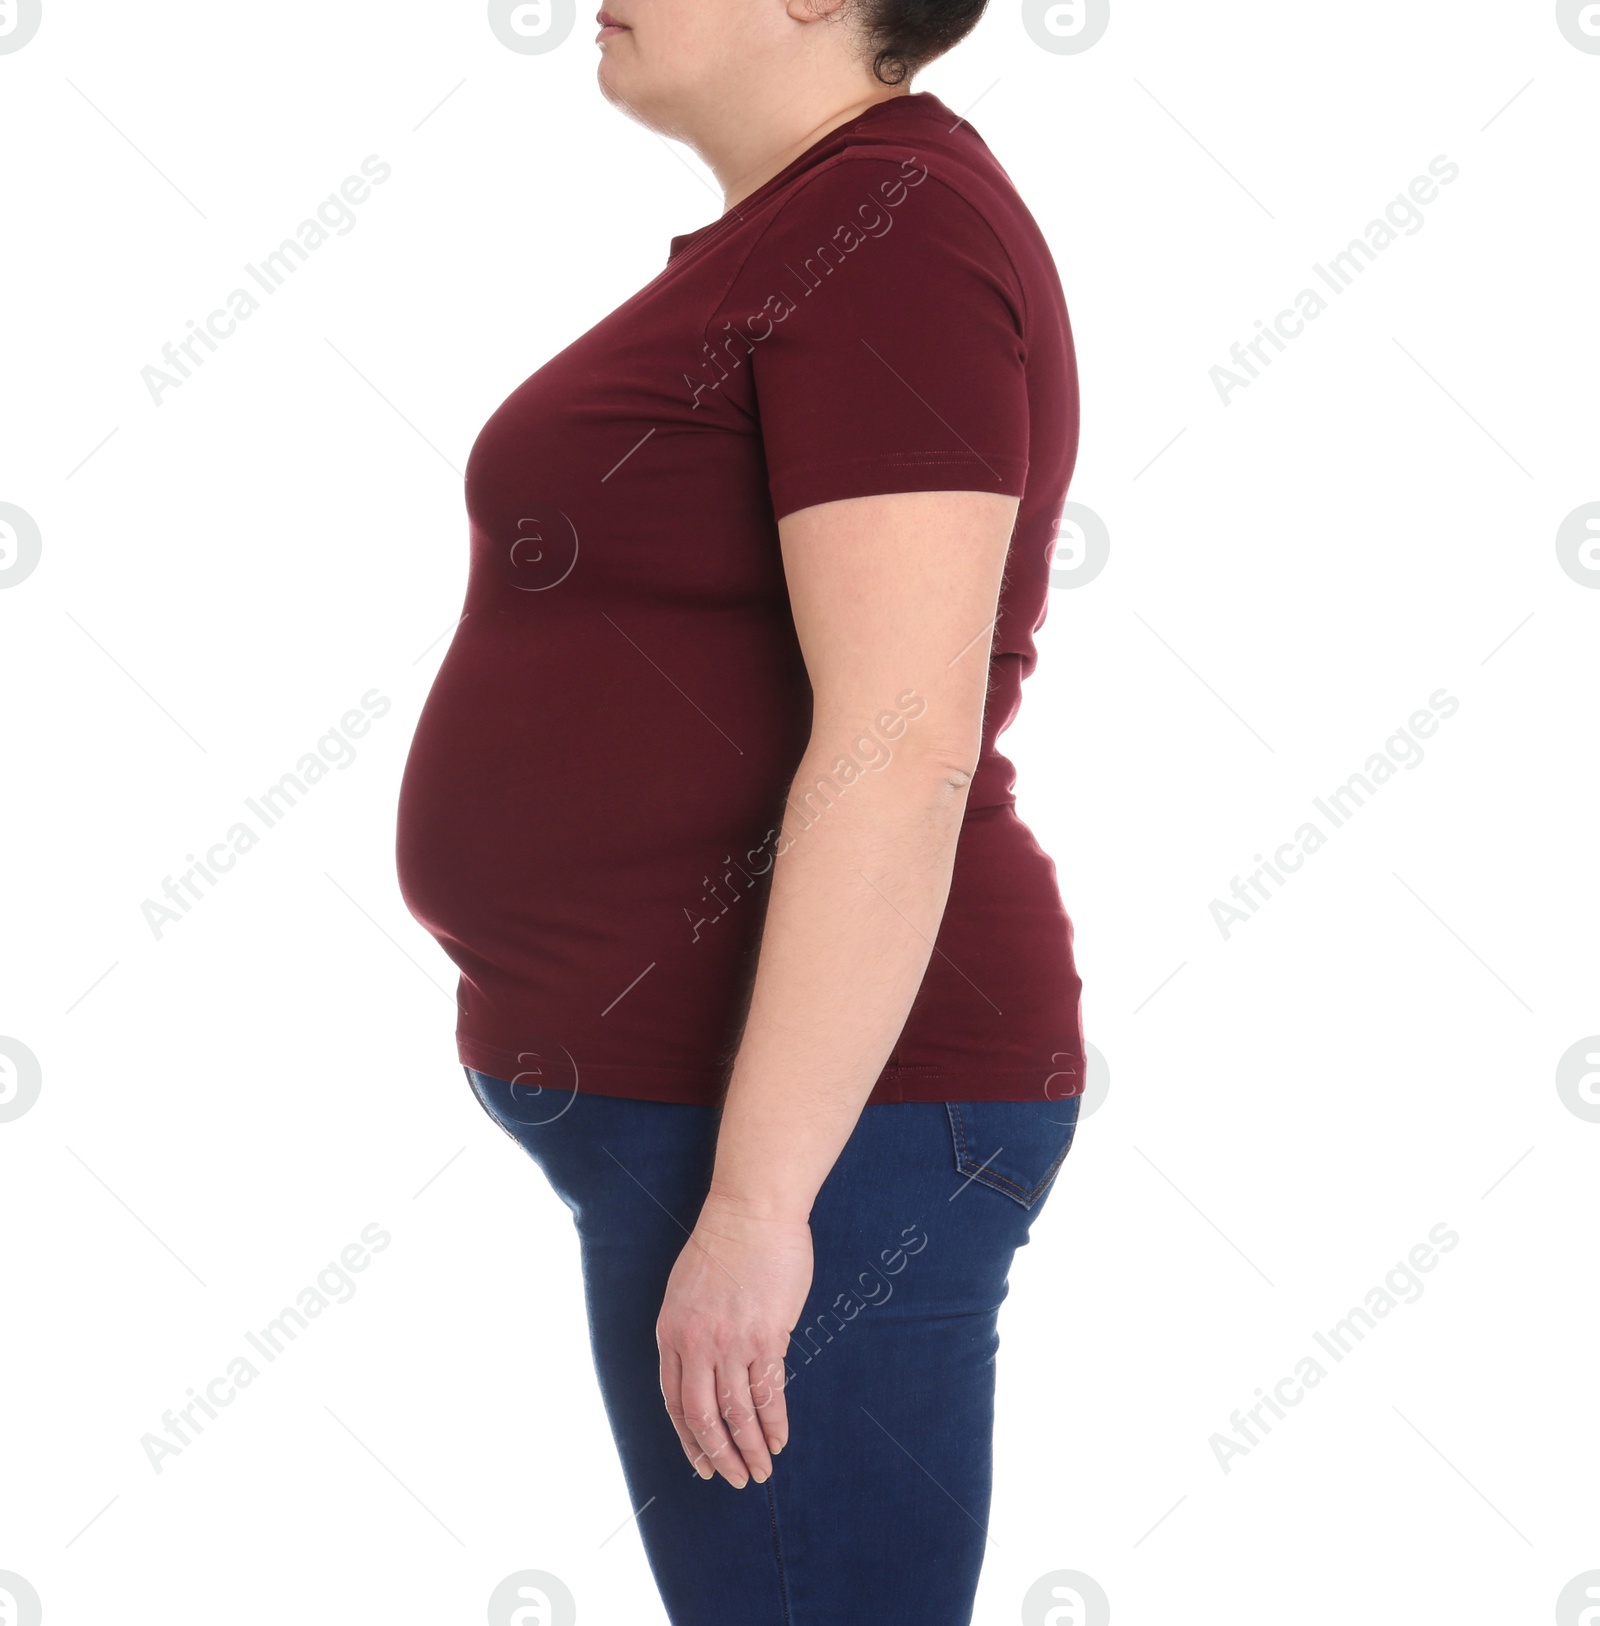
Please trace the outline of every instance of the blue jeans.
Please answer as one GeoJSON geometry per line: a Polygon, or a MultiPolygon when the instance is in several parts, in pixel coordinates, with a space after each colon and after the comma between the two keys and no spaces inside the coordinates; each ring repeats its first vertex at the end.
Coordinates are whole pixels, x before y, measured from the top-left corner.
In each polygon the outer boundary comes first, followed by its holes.
{"type": "Polygon", "coordinates": [[[1025,1242],[1075,1134],[1079,1100],[869,1104],[813,1204],[814,1284],[787,1351],[789,1440],[768,1482],[735,1489],[719,1476],[703,1482],[691,1468],[663,1406],[654,1328],[668,1279],[709,1187],[720,1109],[517,1086],[467,1068],[467,1076],[487,1113],[530,1154],[573,1215],[580,1242],[590,1339],[601,1391],[647,1555],[672,1626],[968,1626],[985,1546],[990,1499],[997,1320],[1014,1251],[1025,1242]]]}

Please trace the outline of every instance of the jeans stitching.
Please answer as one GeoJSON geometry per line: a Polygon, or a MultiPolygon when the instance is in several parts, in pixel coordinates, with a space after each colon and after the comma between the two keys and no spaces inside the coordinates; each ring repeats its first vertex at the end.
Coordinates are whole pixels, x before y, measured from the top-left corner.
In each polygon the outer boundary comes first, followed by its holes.
{"type": "Polygon", "coordinates": [[[955,1140],[958,1169],[973,1179],[1011,1197],[1030,1209],[1056,1176],[1071,1148],[1076,1129],[1075,1121],[1063,1148],[1039,1182],[1031,1191],[1021,1183],[1003,1174],[975,1163],[968,1151],[963,1120],[960,1111],[960,1103],[949,1101],[945,1103],[955,1140]]]}
{"type": "Polygon", "coordinates": [[[770,1479],[765,1487],[767,1495],[779,1592],[785,1626],[793,1626],[777,1518],[775,1495],[770,1479]]]}

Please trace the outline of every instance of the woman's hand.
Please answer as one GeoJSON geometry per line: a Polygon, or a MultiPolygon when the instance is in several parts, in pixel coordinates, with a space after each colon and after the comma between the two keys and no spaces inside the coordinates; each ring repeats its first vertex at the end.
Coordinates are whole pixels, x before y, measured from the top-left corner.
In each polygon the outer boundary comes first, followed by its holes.
{"type": "Polygon", "coordinates": [[[718,1471],[736,1488],[771,1477],[771,1458],[788,1440],[788,1423],[783,1389],[788,1341],[810,1291],[813,1269],[812,1235],[806,1219],[756,1214],[737,1200],[713,1194],[707,1198],[695,1229],[672,1271],[656,1328],[664,1401],[688,1458],[703,1479],[718,1471]]]}

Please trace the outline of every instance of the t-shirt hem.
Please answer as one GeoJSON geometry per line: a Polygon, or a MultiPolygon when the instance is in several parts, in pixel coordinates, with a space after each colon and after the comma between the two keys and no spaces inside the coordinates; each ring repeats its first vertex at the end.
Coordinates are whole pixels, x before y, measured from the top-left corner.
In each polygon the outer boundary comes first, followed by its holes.
{"type": "Polygon", "coordinates": [[[1025,457],[968,453],[910,453],[802,466],[769,478],[775,519],[781,519],[798,510],[828,502],[866,496],[947,490],[982,490],[1019,498],[1025,490],[1028,461],[1025,457]]]}
{"type": "MultiPolygon", "coordinates": [[[[1048,1097],[1038,1069],[954,1068],[892,1064],[884,1068],[865,1104],[959,1101],[1031,1101],[1060,1098],[1060,1094],[1048,1097]]],[[[592,1064],[580,1068],[577,1083],[542,1078],[542,1088],[574,1089],[586,1094],[678,1104],[719,1105],[725,1092],[724,1075],[713,1070],[656,1065],[645,1066],[592,1064]]],[[[492,1077],[509,1078],[522,1071],[517,1054],[488,1042],[457,1034],[457,1051],[462,1065],[492,1077]]],[[[1084,1077],[1084,1062],[1080,1056],[1069,1068],[1062,1068],[1058,1051],[1053,1073],[1084,1077]]]]}

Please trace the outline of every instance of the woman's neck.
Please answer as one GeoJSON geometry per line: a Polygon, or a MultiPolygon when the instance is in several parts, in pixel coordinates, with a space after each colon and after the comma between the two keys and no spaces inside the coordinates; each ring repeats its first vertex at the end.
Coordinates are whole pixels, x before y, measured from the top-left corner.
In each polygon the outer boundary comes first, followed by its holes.
{"type": "Polygon", "coordinates": [[[726,142],[714,139],[696,145],[724,190],[724,211],[730,211],[832,130],[858,116],[875,104],[911,93],[909,85],[880,87],[838,106],[836,98],[824,101],[823,106],[800,110],[792,106],[776,111],[772,116],[729,131],[726,142]]]}

